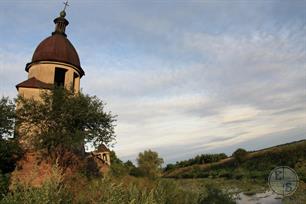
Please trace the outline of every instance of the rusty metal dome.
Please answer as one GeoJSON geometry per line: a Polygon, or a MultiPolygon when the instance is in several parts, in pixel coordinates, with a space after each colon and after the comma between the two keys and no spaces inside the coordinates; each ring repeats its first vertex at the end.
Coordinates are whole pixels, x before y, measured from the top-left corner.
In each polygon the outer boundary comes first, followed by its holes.
{"type": "Polygon", "coordinates": [[[43,40],[40,44],[39,44],[34,52],[32,59],[32,62],[44,61],[48,60],[49,61],[57,61],[67,63],[73,65],[77,67],[80,67],[80,61],[76,50],[69,40],[64,36],[59,34],[55,34],[43,40]]]}
{"type": "Polygon", "coordinates": [[[37,47],[34,52],[31,62],[26,65],[26,71],[30,70],[30,65],[42,61],[52,61],[66,63],[75,66],[81,77],[85,74],[81,67],[79,57],[77,52],[71,42],[67,39],[67,35],[65,33],[65,28],[69,23],[62,15],[54,20],[54,22],[56,25],[55,31],[53,32],[51,36],[43,40],[37,47]]]}

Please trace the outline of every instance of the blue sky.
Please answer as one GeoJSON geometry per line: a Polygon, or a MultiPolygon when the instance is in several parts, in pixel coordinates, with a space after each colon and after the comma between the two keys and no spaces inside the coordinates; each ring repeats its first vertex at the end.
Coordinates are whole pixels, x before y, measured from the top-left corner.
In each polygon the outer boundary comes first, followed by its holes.
{"type": "MultiPolygon", "coordinates": [[[[114,149],[122,160],[130,159],[134,160],[138,153],[147,149],[158,151],[166,163],[188,158],[203,153],[223,152],[230,154],[240,146],[252,150],[306,138],[306,1],[239,0],[229,1],[159,1],[105,1],[91,0],[87,1],[71,0],[66,15],[70,23],[66,31],[68,37],[78,51],[85,74],[81,81],[81,87],[85,93],[96,95],[107,103],[107,109],[118,115],[116,128],[117,140],[114,149]]],[[[24,70],[25,64],[29,62],[38,43],[50,35],[54,28],[53,20],[63,7],[62,1],[2,0],[0,4],[0,77],[0,95],[15,97],[17,93],[14,86],[28,77],[24,70]]]]}

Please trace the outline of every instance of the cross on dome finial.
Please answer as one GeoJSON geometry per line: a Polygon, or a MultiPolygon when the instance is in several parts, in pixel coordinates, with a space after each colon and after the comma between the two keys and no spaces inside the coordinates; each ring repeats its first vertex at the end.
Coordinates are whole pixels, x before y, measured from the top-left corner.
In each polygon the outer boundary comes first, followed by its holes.
{"type": "Polygon", "coordinates": [[[65,11],[67,7],[68,5],[69,7],[68,0],[65,1],[67,2],[63,2],[64,6],[64,9],[60,12],[60,16],[58,18],[54,19],[54,23],[56,24],[55,30],[52,34],[52,35],[57,34],[61,34],[65,36],[66,38],[65,30],[66,26],[70,23],[65,19],[66,13],[65,11]]]}
{"type": "Polygon", "coordinates": [[[65,11],[68,6],[69,6],[68,1],[68,0],[65,2],[63,2],[64,6],[64,8],[60,13],[60,17],[65,17],[66,16],[66,12],[65,11]]]}
{"type": "Polygon", "coordinates": [[[68,0],[67,1],[62,3],[65,5],[63,11],[65,11],[68,6],[69,6],[68,1],[68,0]]]}

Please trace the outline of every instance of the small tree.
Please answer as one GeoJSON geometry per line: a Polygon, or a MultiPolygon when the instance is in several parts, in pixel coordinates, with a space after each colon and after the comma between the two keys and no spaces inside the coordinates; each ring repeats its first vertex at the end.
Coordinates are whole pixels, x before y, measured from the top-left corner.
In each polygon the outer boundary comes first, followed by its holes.
{"type": "Polygon", "coordinates": [[[80,93],[74,94],[73,91],[62,88],[56,88],[50,92],[43,92],[40,97],[40,100],[28,99],[21,96],[18,97],[17,102],[19,106],[17,110],[18,134],[25,140],[30,142],[36,150],[45,150],[49,153],[60,152],[64,150],[74,150],[82,148],[85,142],[91,142],[95,148],[102,143],[109,145],[115,140],[114,129],[114,124],[115,118],[109,111],[108,113],[104,111],[104,103],[94,95],[93,97],[80,93]]]}
{"type": "Polygon", "coordinates": [[[248,153],[245,149],[240,148],[236,150],[232,155],[238,163],[239,164],[240,164],[245,161],[248,153]]]}
{"type": "Polygon", "coordinates": [[[139,153],[137,160],[139,170],[142,174],[143,175],[153,179],[159,177],[161,174],[161,166],[163,163],[163,159],[159,157],[158,153],[150,150],[147,150],[142,153],[139,153]]]}

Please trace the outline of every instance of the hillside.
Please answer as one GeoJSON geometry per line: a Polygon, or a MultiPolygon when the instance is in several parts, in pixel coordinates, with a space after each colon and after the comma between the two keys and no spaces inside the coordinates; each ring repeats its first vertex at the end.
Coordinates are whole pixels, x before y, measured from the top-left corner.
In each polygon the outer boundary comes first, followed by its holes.
{"type": "Polygon", "coordinates": [[[266,179],[270,171],[277,166],[289,166],[295,169],[302,180],[306,181],[306,140],[296,141],[297,142],[288,143],[267,148],[261,150],[251,151],[247,152],[247,154],[243,162],[237,162],[234,157],[229,157],[221,160],[217,162],[208,163],[204,164],[197,164],[184,167],[180,168],[175,168],[164,172],[163,176],[169,178],[216,178],[220,177],[236,179],[245,178],[257,178],[266,179]]]}

